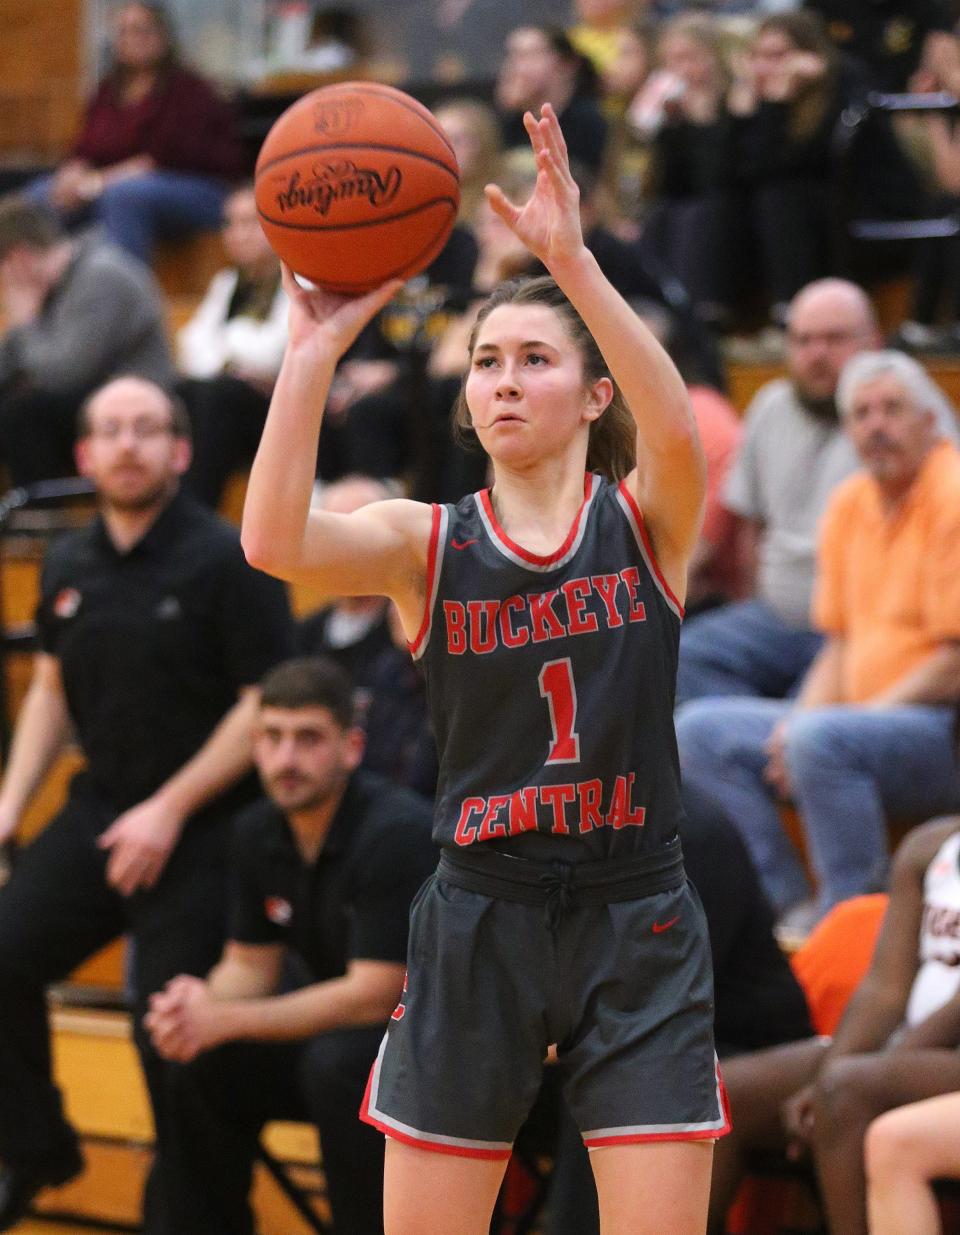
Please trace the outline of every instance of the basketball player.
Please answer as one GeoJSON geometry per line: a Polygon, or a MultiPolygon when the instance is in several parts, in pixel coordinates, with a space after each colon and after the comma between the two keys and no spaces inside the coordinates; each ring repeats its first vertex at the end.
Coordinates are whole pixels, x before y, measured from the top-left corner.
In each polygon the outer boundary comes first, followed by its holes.
{"type": "Polygon", "coordinates": [[[305,290],[285,276],[292,303],[288,349],[251,479],[242,534],[250,562],[284,578],[317,580],[333,594],[382,592],[394,599],[414,655],[424,666],[441,763],[434,836],[444,848],[440,867],[413,903],[407,984],[371,1075],[362,1116],[386,1133],[385,1226],[388,1235],[480,1235],[486,1231],[514,1136],[537,1092],[545,1053],[555,1044],[568,1102],[591,1152],[604,1235],[689,1235],[704,1231],[713,1141],[728,1128],[712,1040],[711,974],[702,911],[684,876],[677,832],[681,811],[671,710],[687,563],[698,533],[705,467],[683,384],[669,359],[604,277],[583,243],[576,190],[556,114],[548,105],[524,119],[539,167],[536,188],[522,209],[489,185],[489,203],[553,277],[502,285],[480,311],[459,409],[492,459],[495,485],[451,508],[388,500],[346,516],[308,512],[321,412],[337,360],[362,326],[398,288],[396,281],[356,301],[305,290]]]}

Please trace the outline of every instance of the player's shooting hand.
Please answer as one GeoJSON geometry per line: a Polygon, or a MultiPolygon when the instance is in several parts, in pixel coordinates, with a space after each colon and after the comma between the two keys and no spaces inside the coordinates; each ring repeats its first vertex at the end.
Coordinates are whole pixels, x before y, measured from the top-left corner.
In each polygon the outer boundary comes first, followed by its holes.
{"type": "Polygon", "coordinates": [[[229,1018],[226,1004],[213,998],[205,981],[189,975],[179,975],[168,983],[164,990],[150,997],[148,1013],[144,1016],[144,1025],[150,1034],[155,1048],[163,1058],[182,1063],[189,1062],[202,1052],[227,1040],[229,1018]]]}
{"type": "Polygon", "coordinates": [[[309,289],[302,287],[286,264],[282,264],[282,283],[290,304],[288,320],[288,348],[296,351],[315,350],[319,358],[333,357],[339,359],[359,335],[362,330],[403,286],[401,279],[390,280],[368,293],[358,296],[348,296],[316,288],[309,289]]]}
{"type": "Polygon", "coordinates": [[[555,267],[579,256],[584,250],[579,208],[580,198],[579,189],[570,172],[567,148],[555,112],[550,104],[543,104],[540,120],[527,111],[524,116],[524,123],[535,154],[538,174],[534,192],[524,206],[513,205],[497,185],[486,185],[485,192],[491,208],[511,229],[520,241],[552,272],[555,267]]]}
{"type": "Polygon", "coordinates": [[[803,1157],[812,1140],[814,1128],[814,1085],[808,1085],[798,1091],[783,1103],[781,1110],[781,1120],[787,1136],[787,1157],[792,1161],[796,1161],[803,1157]]]}
{"type": "Polygon", "coordinates": [[[130,895],[139,888],[151,888],[156,884],[181,834],[184,820],[156,798],[150,798],[120,815],[98,838],[99,847],[110,851],[106,874],[107,882],[125,896],[130,895]]]}

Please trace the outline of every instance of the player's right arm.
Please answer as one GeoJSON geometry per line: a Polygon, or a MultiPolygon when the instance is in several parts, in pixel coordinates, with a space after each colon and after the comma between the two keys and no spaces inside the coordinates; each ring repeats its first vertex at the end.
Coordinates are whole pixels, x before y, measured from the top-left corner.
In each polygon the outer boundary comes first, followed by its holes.
{"type": "Polygon", "coordinates": [[[0,844],[8,840],[18,826],[23,810],[71,735],[71,722],[58,658],[46,653],[39,653],[36,658],[31,683],[18,717],[7,765],[0,788],[0,844]]]}
{"type": "Polygon", "coordinates": [[[375,503],[349,515],[311,510],[317,448],[324,408],[337,364],[359,333],[402,285],[397,279],[364,296],[352,298],[301,288],[285,267],[284,285],[291,303],[287,347],[249,482],[243,515],[242,542],[249,563],[288,582],[306,579],[332,596],[375,594],[390,596],[398,605],[409,635],[419,624],[431,523],[430,507],[404,500],[375,503]]]}

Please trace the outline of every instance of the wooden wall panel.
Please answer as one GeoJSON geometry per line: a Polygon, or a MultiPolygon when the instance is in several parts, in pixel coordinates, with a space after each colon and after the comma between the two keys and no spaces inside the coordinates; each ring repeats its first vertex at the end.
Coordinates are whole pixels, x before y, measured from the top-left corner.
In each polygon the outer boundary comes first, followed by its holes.
{"type": "Polygon", "coordinates": [[[63,151],[75,132],[83,100],[85,50],[82,0],[0,0],[0,157],[53,158],[63,151]]]}

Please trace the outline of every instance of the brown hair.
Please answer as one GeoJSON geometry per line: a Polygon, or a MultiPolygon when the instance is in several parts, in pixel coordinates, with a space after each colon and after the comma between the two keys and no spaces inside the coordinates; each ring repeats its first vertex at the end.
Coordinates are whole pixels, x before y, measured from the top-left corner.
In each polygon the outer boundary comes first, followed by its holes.
{"type": "MultiPolygon", "coordinates": [[[[162,77],[180,67],[182,62],[175,30],[171,17],[164,4],[151,0],[121,0],[113,6],[114,15],[127,8],[139,8],[146,13],[166,42],[166,49],[155,68],[158,77],[162,77]]],[[[126,84],[128,72],[117,60],[114,49],[105,75],[112,80],[116,88],[122,90],[126,84]]]]}
{"type": "Polygon", "coordinates": [[[329,658],[315,656],[290,659],[271,669],[260,682],[260,706],[294,710],[310,707],[317,707],[329,710],[340,729],[350,728],[354,723],[354,703],[352,683],[345,670],[329,658]]]}
{"type": "Polygon", "coordinates": [[[50,210],[16,194],[0,202],[0,261],[21,244],[40,251],[46,251],[53,248],[66,238],[66,232],[56,215],[50,210]]]}
{"type": "MultiPolygon", "coordinates": [[[[472,356],[480,326],[493,310],[506,304],[543,305],[552,309],[561,320],[567,334],[580,351],[585,385],[591,385],[603,377],[613,380],[599,347],[580,316],[551,277],[511,279],[498,285],[480,308],[468,341],[468,352],[472,356]]],[[[636,464],[636,425],[619,387],[615,383],[612,401],[600,417],[590,425],[587,464],[588,470],[595,471],[612,481],[623,479],[636,464]]],[[[453,420],[455,433],[463,440],[473,430],[465,395],[465,376],[454,407],[453,420]]]]}
{"type": "Polygon", "coordinates": [[[781,33],[800,51],[812,53],[820,57],[826,64],[826,71],[823,77],[807,83],[789,105],[789,133],[794,140],[803,141],[811,137],[824,120],[837,91],[839,72],[839,58],[835,45],[831,40],[819,15],[809,11],[798,10],[773,15],[762,21],[756,28],[755,39],[769,31],[781,33]]]}

